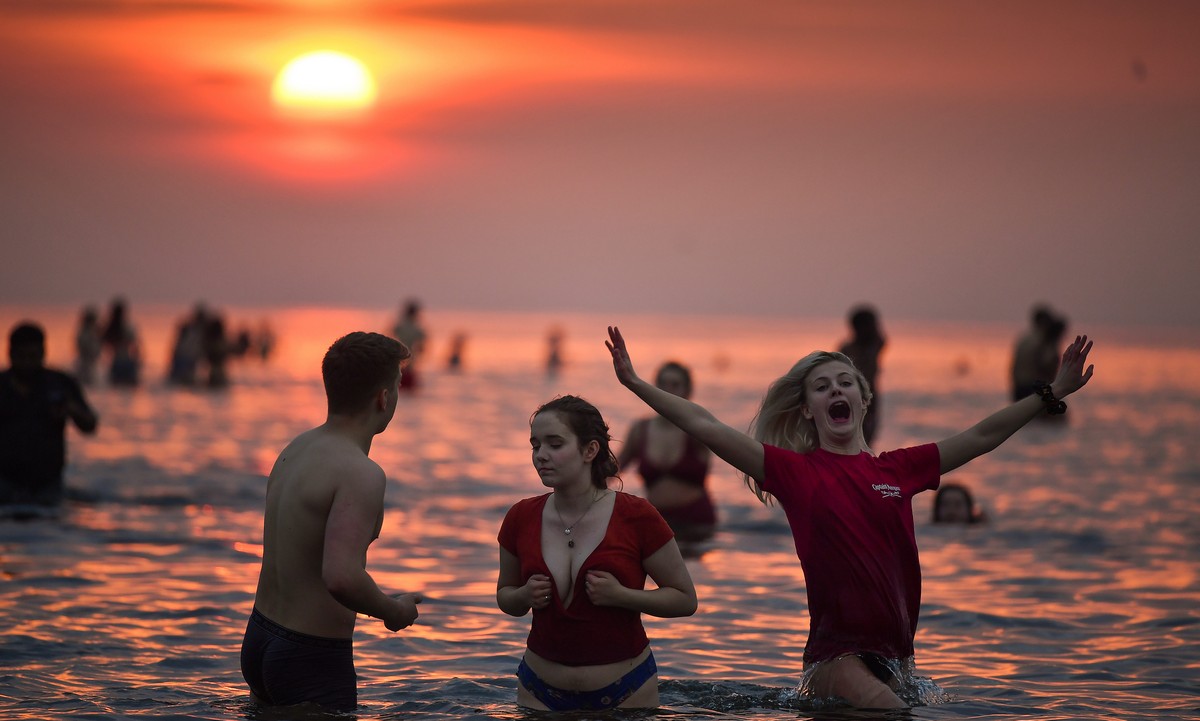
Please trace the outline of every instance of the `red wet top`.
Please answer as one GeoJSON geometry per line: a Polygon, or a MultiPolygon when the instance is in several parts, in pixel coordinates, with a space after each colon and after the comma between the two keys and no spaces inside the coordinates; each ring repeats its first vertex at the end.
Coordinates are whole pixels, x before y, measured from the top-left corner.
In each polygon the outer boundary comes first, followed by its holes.
{"type": "Polygon", "coordinates": [[[819,449],[804,454],[765,445],[763,490],[775,496],[786,513],[804,573],[810,617],[810,632],[803,656],[806,663],[832,659],[847,653],[870,652],[889,658],[911,657],[921,598],[921,575],[910,500],[918,492],[937,488],[940,482],[940,456],[935,443],[879,454],[838,455],[819,449]]]}
{"type": "MultiPolygon", "coordinates": [[[[595,606],[582,588],[586,573],[591,570],[608,571],[625,587],[644,590],[646,575],[642,561],[659,550],[674,536],[671,529],[652,505],[642,498],[617,491],[613,511],[604,537],[599,545],[583,562],[574,581],[575,592],[569,607],[565,607],[554,583],[552,604],[543,609],[535,609],[527,644],[529,649],[545,659],[568,666],[587,666],[611,663],[637,657],[649,643],[638,612],[619,608],[595,606]]],[[[543,511],[550,493],[518,502],[508,511],[498,534],[499,545],[519,559],[521,578],[527,579],[534,574],[552,575],[542,557],[541,544],[543,511]]]]}

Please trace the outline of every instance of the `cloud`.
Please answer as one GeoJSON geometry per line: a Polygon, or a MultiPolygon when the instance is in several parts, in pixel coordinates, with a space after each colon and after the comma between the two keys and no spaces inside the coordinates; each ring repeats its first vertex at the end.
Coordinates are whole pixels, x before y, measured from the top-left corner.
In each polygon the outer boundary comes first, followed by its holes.
{"type": "Polygon", "coordinates": [[[250,2],[222,1],[142,0],[8,0],[0,5],[0,16],[35,18],[57,18],[161,16],[177,14],[238,15],[274,12],[280,7],[276,4],[250,2]]]}

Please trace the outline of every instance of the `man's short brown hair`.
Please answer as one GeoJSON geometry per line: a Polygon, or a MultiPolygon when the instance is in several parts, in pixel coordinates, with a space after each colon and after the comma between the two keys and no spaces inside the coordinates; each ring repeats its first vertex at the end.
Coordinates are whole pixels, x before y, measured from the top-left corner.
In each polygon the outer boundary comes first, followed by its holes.
{"type": "Polygon", "coordinates": [[[393,338],[378,333],[362,332],[352,332],[338,339],[330,346],[322,361],[322,375],[327,396],[329,412],[342,414],[355,413],[363,409],[378,390],[394,383],[400,370],[400,363],[410,357],[411,353],[404,344],[393,338]]]}

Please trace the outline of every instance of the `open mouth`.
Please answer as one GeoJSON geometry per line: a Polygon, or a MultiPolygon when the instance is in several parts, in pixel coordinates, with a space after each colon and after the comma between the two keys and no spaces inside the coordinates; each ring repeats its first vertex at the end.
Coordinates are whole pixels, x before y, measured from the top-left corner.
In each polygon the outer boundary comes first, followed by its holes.
{"type": "Polygon", "coordinates": [[[849,419],[851,414],[851,409],[848,401],[838,401],[829,406],[829,415],[832,420],[837,421],[845,421],[849,419]]]}

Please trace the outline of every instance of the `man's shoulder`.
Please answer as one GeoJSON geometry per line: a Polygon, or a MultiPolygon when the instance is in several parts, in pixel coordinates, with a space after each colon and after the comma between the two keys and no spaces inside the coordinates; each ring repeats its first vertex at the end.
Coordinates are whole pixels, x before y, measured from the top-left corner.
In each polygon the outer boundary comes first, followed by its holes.
{"type": "Polygon", "coordinates": [[[294,461],[294,466],[307,474],[312,472],[335,479],[352,478],[367,480],[384,478],[384,470],[358,446],[344,438],[327,432],[319,427],[305,432],[296,437],[280,454],[281,460],[294,461]]]}
{"type": "Polygon", "coordinates": [[[46,379],[51,383],[73,387],[79,387],[80,385],[76,377],[72,374],[62,370],[54,368],[45,368],[44,370],[46,379]]]}

